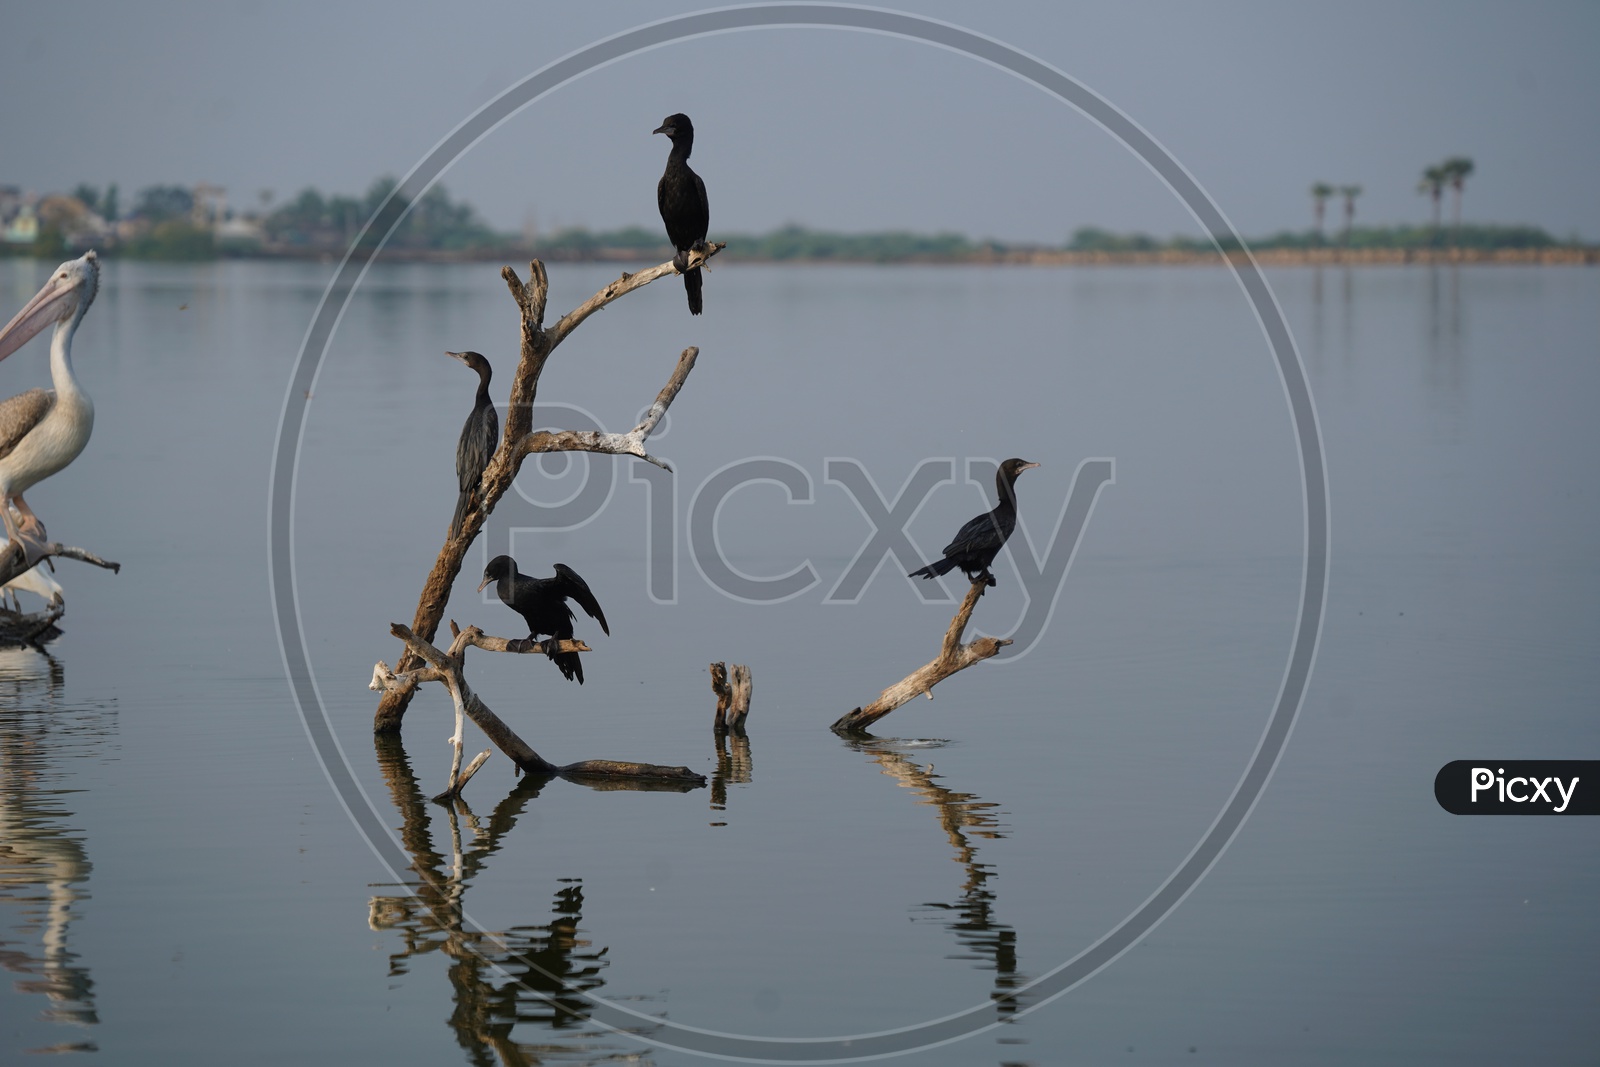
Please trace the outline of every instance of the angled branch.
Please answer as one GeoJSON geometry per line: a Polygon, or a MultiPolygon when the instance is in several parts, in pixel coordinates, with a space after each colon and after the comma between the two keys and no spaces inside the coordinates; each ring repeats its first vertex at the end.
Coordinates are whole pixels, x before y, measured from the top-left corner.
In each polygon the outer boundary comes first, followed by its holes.
{"type": "Polygon", "coordinates": [[[706,244],[700,249],[688,252],[686,265],[680,271],[673,260],[637,273],[624,273],[578,307],[564,316],[546,331],[550,349],[554,348],[574,329],[592,314],[625,295],[658,279],[704,266],[718,252],[727,246],[724,242],[706,244]]]}
{"type": "Polygon", "coordinates": [[[22,544],[6,542],[0,550],[0,586],[8,583],[45,559],[55,557],[77,560],[120,573],[120,563],[108,561],[84,549],[66,546],[58,542],[46,542],[37,554],[29,553],[22,544]]]}
{"type": "Polygon", "coordinates": [[[481,629],[472,625],[463,630],[452,621],[450,625],[453,639],[448,655],[451,659],[462,661],[466,647],[475,647],[488,651],[521,654],[540,654],[549,655],[555,652],[590,652],[594,650],[580,639],[565,639],[542,641],[531,638],[506,638],[485,635],[481,629]]]}
{"type": "Polygon", "coordinates": [[[940,654],[929,663],[883,691],[878,699],[865,707],[858,707],[840,718],[830,727],[837,733],[861,733],[869,726],[918,695],[925,695],[931,700],[933,687],[951,675],[998,653],[999,649],[1012,643],[1010,639],[983,637],[962,645],[961,639],[976,604],[986,590],[986,582],[973,583],[942,639],[940,654]]]}

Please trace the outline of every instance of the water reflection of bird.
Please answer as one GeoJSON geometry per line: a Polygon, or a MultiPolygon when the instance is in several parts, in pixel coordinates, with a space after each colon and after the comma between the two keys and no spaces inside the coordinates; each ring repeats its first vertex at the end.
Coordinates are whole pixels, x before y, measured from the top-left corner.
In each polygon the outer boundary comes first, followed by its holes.
{"type": "Polygon", "coordinates": [[[494,452],[498,436],[498,418],[496,408],[489,395],[492,368],[486,358],[475,351],[445,353],[477,372],[479,380],[474,406],[461,431],[456,453],[456,469],[459,485],[458,501],[448,535],[453,538],[459,533],[483,474],[494,452]]]}
{"type": "MultiPolygon", "coordinates": [[[[548,635],[555,640],[573,639],[574,614],[566,602],[574,599],[600,626],[609,637],[609,628],[603,612],[588,585],[574,570],[562,564],[554,564],[555,576],[545,580],[519,574],[515,560],[503,554],[491,560],[485,570],[479,591],[494,581],[499,599],[522,616],[529,628],[530,636],[548,635]]],[[[552,652],[548,653],[567,679],[583,683],[584,679],[580,655],[575,652],[552,652]]]]}
{"type": "MultiPolygon", "coordinates": [[[[673,144],[665,170],[658,184],[658,207],[670,241],[679,254],[675,261],[681,271],[688,251],[703,243],[709,228],[709,204],[704,182],[688,165],[694,139],[694,128],[688,116],[678,113],[668,117],[653,133],[666,134],[673,144]]],[[[702,278],[700,268],[683,272],[689,309],[694,316],[702,313],[702,278]]]]}
{"type": "Polygon", "coordinates": [[[0,332],[0,359],[4,359],[48,326],[55,326],[51,346],[51,372],[54,389],[32,389],[0,403],[0,513],[9,539],[27,547],[43,545],[45,529],[23,499],[24,491],[70,464],[86,446],[94,425],[94,407],[74,376],[71,359],[71,343],[76,330],[97,293],[99,271],[97,255],[92,250],[78,259],[61,264],[45,285],[0,332]],[[11,506],[16,507],[21,522],[12,519],[11,506]]]}
{"type": "Polygon", "coordinates": [[[1014,484],[1021,472],[1040,465],[1012,457],[1001,464],[995,476],[999,502],[994,509],[969,521],[961,527],[952,542],[943,549],[943,558],[909,573],[911,577],[934,578],[958,567],[974,582],[981,580],[991,587],[997,583],[989,568],[1014,529],[1016,522],[1016,498],[1014,484]]]}

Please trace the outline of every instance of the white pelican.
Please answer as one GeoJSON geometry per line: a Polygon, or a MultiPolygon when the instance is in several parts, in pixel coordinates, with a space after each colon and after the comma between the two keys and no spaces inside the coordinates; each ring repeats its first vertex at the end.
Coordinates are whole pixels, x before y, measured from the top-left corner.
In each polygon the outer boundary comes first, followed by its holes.
{"type": "Polygon", "coordinates": [[[44,528],[21,495],[36,483],[62,470],[80,454],[91,436],[94,418],[93,405],[73,374],[70,349],[74,333],[97,293],[99,269],[96,252],[90,251],[78,259],[61,264],[38,294],[0,331],[0,361],[48,326],[55,325],[51,346],[51,371],[54,390],[33,389],[0,403],[0,513],[8,538],[34,553],[44,544],[44,528]],[[12,519],[11,505],[17,509],[21,523],[12,519]]]}

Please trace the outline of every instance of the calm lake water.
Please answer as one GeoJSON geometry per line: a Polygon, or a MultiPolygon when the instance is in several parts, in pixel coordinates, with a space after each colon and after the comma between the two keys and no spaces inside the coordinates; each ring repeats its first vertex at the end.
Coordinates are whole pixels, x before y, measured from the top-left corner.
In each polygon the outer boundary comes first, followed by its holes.
{"type": "MultiPolygon", "coordinates": [[[[1600,563],[1596,562],[1600,271],[1551,268],[1292,270],[1270,276],[1316,390],[1332,491],[1333,569],[1317,666],[1293,738],[1256,810],[1212,872],[1146,940],[1086,983],[1046,1004],[1028,986],[1117,926],[1174,871],[1216,818],[1259,743],[1285,669],[1300,588],[1302,499],[1292,425],[1270,352],[1236,282],[1222,269],[1050,270],[721,266],[707,280],[705,317],[691,320],[675,280],[637,292],[588,322],[554,354],[542,382],[543,422],[627,429],[692,343],[702,356],[652,447],[677,473],[654,481],[632,460],[555,456],[528,464],[457,583],[447,617],[517,637],[516,616],[473,590],[488,556],[510,550],[535,575],[562,561],[583,573],[607,612],[611,636],[580,616],[588,684],[568,684],[543,658],[473,654],[468,675],[485,702],[555,763],[594,757],[689,765],[713,783],[684,793],[522,783],[496,753],[453,811],[425,800],[446,784],[452,716],[437,686],[417,697],[399,739],[373,744],[371,666],[397,656],[388,623],[408,620],[454,505],[453,447],[475,383],[445,349],[482,350],[508,391],[518,325],[495,266],[376,266],[349,306],[313,390],[300,456],[294,544],[300,613],[322,702],[364,798],[409,858],[387,870],[328,783],[287,685],[267,580],[268,487],[274,437],[299,345],[332,268],[313,264],[158,265],[111,262],[74,349],[98,422],[85,455],[28,496],[55,536],[122,562],[117,575],[64,561],[65,635],[48,649],[0,654],[0,1058],[56,1050],[113,1063],[703,1063],[703,1056],[661,1048],[684,1031],[820,1038],[910,1027],[1001,998],[1006,1024],[910,1057],[915,1064],[1584,1062],[1600,1044],[1593,961],[1600,946],[1600,820],[1453,818],[1433,802],[1433,774],[1455,758],[1600,757],[1600,563]],[[1114,460],[1061,588],[1026,589],[1009,557],[973,619],[980,630],[1029,638],[880,722],[875,741],[841,741],[827,724],[931,658],[954,607],[892,555],[851,570],[875,529],[846,483],[858,467],[891,503],[925,462],[950,478],[905,499],[909,543],[929,555],[993,497],[986,463],[1014,455],[1043,463],[1018,483],[1027,552],[1044,559],[1083,460],[1114,460]],[[748,744],[718,753],[706,664],[749,663],[755,678],[748,744]],[[728,573],[763,582],[794,573],[792,596],[770,603],[730,597],[728,573]],[[587,996],[639,1013],[635,1037],[584,1021],[587,996]]],[[[615,276],[614,268],[554,265],[550,308],[564,311],[615,276]]],[[[47,380],[42,340],[0,365],[5,396],[47,380]]],[[[4,314],[32,295],[50,265],[0,260],[4,314]]]]}

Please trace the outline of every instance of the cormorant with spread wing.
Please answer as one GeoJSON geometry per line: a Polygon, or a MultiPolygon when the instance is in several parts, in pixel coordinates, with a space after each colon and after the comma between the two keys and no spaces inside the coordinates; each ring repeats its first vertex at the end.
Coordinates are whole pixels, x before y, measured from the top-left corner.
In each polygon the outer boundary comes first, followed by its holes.
{"type": "MultiPolygon", "coordinates": [[[[479,591],[495,581],[498,598],[522,616],[528,626],[530,636],[548,635],[554,640],[573,639],[574,614],[565,601],[574,599],[600,626],[609,637],[609,628],[603,612],[588,585],[576,572],[563,564],[554,564],[555,577],[546,579],[534,578],[520,574],[511,556],[501,555],[491,560],[485,570],[479,591]]],[[[583,683],[584,679],[580,656],[575,652],[558,652],[551,650],[549,655],[567,679],[583,683]]]]}

